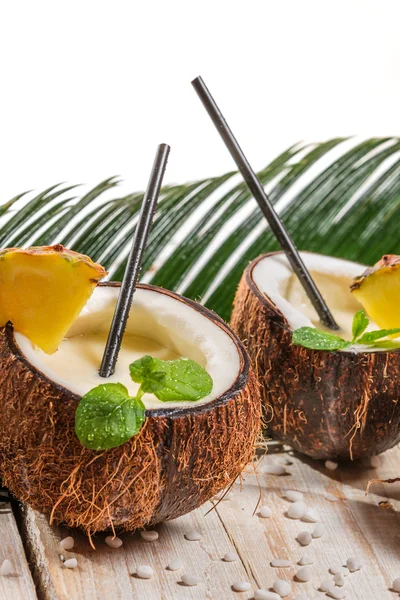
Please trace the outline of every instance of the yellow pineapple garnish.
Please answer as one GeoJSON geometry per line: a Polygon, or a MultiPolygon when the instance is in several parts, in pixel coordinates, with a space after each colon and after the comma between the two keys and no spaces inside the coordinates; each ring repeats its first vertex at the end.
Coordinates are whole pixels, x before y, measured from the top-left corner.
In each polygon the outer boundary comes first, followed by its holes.
{"type": "Polygon", "coordinates": [[[372,267],[367,269],[351,286],[351,290],[356,299],[360,302],[372,320],[382,329],[400,328],[400,256],[394,255],[386,255],[372,267]]]}
{"type": "Polygon", "coordinates": [[[15,331],[22,333],[47,354],[54,353],[71,325],[77,317],[91,295],[98,281],[105,276],[106,272],[101,265],[94,263],[89,257],[67,249],[60,245],[51,246],[23,248],[12,248],[0,250],[0,326],[4,326],[8,321],[12,322],[15,331]]]}

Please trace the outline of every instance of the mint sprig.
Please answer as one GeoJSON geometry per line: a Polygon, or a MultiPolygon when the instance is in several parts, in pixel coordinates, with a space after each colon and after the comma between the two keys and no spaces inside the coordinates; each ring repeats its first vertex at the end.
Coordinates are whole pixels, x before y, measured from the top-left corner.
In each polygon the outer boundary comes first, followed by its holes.
{"type": "Polygon", "coordinates": [[[400,332],[400,327],[395,329],[386,329],[369,332],[365,333],[364,335],[357,340],[357,343],[362,344],[372,344],[376,341],[383,338],[400,332]]]}
{"type": "Polygon", "coordinates": [[[354,316],[352,326],[352,330],[353,338],[351,342],[344,339],[337,335],[310,327],[303,327],[298,329],[293,332],[292,341],[293,345],[299,345],[310,349],[331,351],[344,349],[356,345],[371,345],[371,347],[393,349],[400,348],[400,343],[389,340],[383,342],[378,340],[394,334],[400,333],[400,328],[389,329],[385,329],[364,333],[369,324],[369,320],[364,310],[359,310],[354,316]]]}
{"type": "Polygon", "coordinates": [[[303,327],[293,331],[292,342],[295,345],[299,345],[310,349],[325,350],[341,350],[351,345],[351,342],[345,340],[336,335],[310,327],[303,327]]]}
{"type": "Polygon", "coordinates": [[[141,384],[138,393],[139,398],[145,393],[153,393],[155,396],[157,391],[162,390],[166,383],[166,371],[163,367],[162,363],[168,362],[157,359],[147,355],[130,364],[129,368],[131,379],[135,382],[141,384]]]}
{"type": "Polygon", "coordinates": [[[85,394],[81,399],[77,408],[75,418],[75,432],[80,442],[86,447],[93,450],[105,450],[120,446],[138,434],[145,420],[145,407],[141,399],[145,393],[151,393],[164,402],[177,401],[193,401],[201,399],[211,393],[213,386],[213,381],[211,377],[203,367],[195,361],[184,358],[170,361],[165,361],[147,355],[133,362],[129,367],[132,380],[140,385],[136,397],[131,397],[126,387],[119,383],[108,383],[97,386],[85,394]]]}
{"type": "Polygon", "coordinates": [[[82,397],[77,408],[75,418],[75,431],[80,442],[86,447],[93,450],[105,450],[122,445],[138,433],[145,419],[145,408],[143,403],[139,398],[130,396],[126,387],[119,383],[108,383],[99,385],[91,390],[82,397]]]}
{"type": "Polygon", "coordinates": [[[357,311],[353,318],[352,329],[352,336],[353,334],[352,342],[356,342],[357,338],[361,336],[367,328],[369,324],[369,320],[364,310],[360,309],[362,310],[357,311]]]}
{"type": "Polygon", "coordinates": [[[130,366],[130,374],[133,381],[140,384],[139,393],[149,392],[154,394],[158,399],[164,402],[179,401],[196,401],[206,396],[211,393],[213,385],[213,381],[211,377],[203,367],[195,361],[185,358],[181,358],[169,361],[164,361],[160,359],[149,356],[145,356],[133,362],[130,366]]]}

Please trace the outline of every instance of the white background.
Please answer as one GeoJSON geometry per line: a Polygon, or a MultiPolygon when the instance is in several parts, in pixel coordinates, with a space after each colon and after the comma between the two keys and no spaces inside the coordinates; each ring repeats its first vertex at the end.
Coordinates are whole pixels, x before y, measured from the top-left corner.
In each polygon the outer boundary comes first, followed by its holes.
{"type": "Polygon", "coordinates": [[[0,4],[0,127],[1,203],[22,190],[42,188],[60,181],[94,184],[111,175],[121,175],[125,192],[145,187],[157,143],[166,141],[173,147],[165,181],[179,182],[225,172],[234,166],[190,85],[190,80],[201,73],[255,167],[262,167],[278,153],[299,140],[316,141],[335,136],[359,134],[363,136],[399,134],[400,91],[400,3],[396,0],[238,0],[158,0],[92,0],[11,0],[0,4]]]}

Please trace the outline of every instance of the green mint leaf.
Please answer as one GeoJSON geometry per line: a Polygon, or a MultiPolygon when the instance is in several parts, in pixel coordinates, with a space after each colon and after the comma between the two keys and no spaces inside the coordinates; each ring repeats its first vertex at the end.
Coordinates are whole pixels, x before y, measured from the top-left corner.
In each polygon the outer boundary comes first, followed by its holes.
{"type": "Polygon", "coordinates": [[[357,311],[353,319],[352,328],[353,342],[355,342],[365,331],[369,324],[369,320],[364,310],[360,309],[362,310],[357,311]]]}
{"type": "Polygon", "coordinates": [[[126,387],[118,383],[100,384],[91,390],[82,397],[77,408],[75,418],[75,431],[80,442],[86,447],[93,450],[104,450],[120,446],[126,442],[138,433],[145,419],[145,408],[141,400],[130,396],[126,387]]]}
{"type": "Polygon", "coordinates": [[[142,384],[140,386],[138,395],[141,396],[146,393],[155,394],[158,399],[157,392],[165,387],[166,371],[163,365],[166,361],[146,355],[139,359],[129,365],[129,370],[132,381],[142,384]]]}
{"type": "Polygon", "coordinates": [[[159,399],[164,402],[175,401],[196,401],[208,395],[212,391],[213,383],[212,378],[200,364],[192,360],[184,358],[168,361],[164,361],[160,359],[147,356],[136,361],[130,365],[130,373],[133,381],[141,384],[140,391],[153,393],[159,399]]]}
{"type": "Polygon", "coordinates": [[[400,333],[400,328],[395,328],[393,329],[385,329],[364,333],[364,335],[357,340],[357,343],[362,344],[373,344],[375,341],[388,336],[394,334],[400,333]]]}
{"type": "Polygon", "coordinates": [[[375,348],[379,348],[391,350],[392,349],[400,349],[400,342],[397,342],[393,340],[386,340],[384,341],[378,341],[373,344],[374,349],[375,348]]]}
{"type": "Polygon", "coordinates": [[[130,364],[129,368],[131,377],[134,382],[141,384],[140,391],[140,395],[144,393],[152,393],[154,394],[165,386],[166,371],[163,367],[163,363],[166,362],[159,359],[155,359],[148,355],[147,355],[130,364]]]}
{"type": "Polygon", "coordinates": [[[292,342],[295,345],[300,345],[309,349],[322,350],[339,350],[350,346],[351,342],[345,340],[334,334],[310,327],[303,327],[293,331],[292,342]]]}
{"type": "Polygon", "coordinates": [[[196,401],[206,396],[211,393],[213,386],[213,380],[206,370],[198,363],[190,359],[183,358],[170,361],[165,361],[166,369],[166,374],[165,387],[156,392],[156,396],[163,401],[196,401]]]}

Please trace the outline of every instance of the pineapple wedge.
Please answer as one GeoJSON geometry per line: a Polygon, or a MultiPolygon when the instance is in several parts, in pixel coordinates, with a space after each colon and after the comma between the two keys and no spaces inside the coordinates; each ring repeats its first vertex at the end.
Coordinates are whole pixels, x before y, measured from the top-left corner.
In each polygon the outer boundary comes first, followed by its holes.
{"type": "Polygon", "coordinates": [[[93,262],[89,257],[67,249],[60,245],[52,246],[23,248],[12,248],[0,250],[0,326],[4,326],[8,321],[12,322],[14,330],[23,334],[47,354],[54,353],[71,325],[77,317],[91,295],[98,281],[107,274],[102,266],[93,262]]]}
{"type": "Polygon", "coordinates": [[[399,328],[400,324],[400,256],[394,255],[386,255],[372,267],[369,268],[358,278],[354,282],[351,286],[351,291],[355,297],[362,305],[372,320],[382,329],[399,328]]]}

